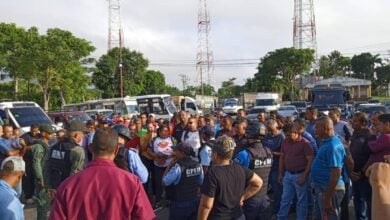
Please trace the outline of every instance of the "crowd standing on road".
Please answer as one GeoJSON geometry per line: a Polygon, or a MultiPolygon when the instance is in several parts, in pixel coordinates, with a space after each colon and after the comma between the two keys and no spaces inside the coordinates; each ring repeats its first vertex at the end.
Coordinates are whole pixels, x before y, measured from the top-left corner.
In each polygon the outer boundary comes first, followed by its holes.
{"type": "Polygon", "coordinates": [[[169,207],[169,219],[175,220],[190,219],[287,219],[292,211],[298,219],[351,219],[351,215],[358,219],[390,219],[389,197],[390,189],[390,114],[377,112],[369,116],[361,112],[355,113],[351,119],[342,119],[340,110],[336,108],[329,111],[329,116],[324,116],[311,106],[305,111],[305,118],[285,119],[274,111],[267,115],[262,111],[253,122],[247,119],[243,110],[234,118],[221,112],[211,115],[198,116],[181,110],[169,121],[158,118],[154,115],[143,113],[138,116],[114,116],[84,123],[75,120],[66,125],[66,130],[55,131],[50,125],[32,125],[29,132],[20,136],[20,131],[9,125],[0,126],[0,217],[6,219],[23,219],[23,204],[37,203],[37,219],[154,219],[160,210],[169,207]],[[352,200],[355,213],[349,213],[349,204],[352,200]]]}

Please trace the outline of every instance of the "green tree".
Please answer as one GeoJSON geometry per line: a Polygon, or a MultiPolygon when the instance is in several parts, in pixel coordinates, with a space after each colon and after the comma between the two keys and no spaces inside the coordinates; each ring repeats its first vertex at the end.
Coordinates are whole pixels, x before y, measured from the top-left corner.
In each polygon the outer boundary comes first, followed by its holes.
{"type": "Polygon", "coordinates": [[[241,91],[241,87],[235,84],[235,82],[236,78],[234,76],[233,78],[229,78],[227,81],[223,81],[221,87],[218,91],[218,96],[221,98],[226,98],[237,97],[240,95],[241,91]]]}
{"type": "Polygon", "coordinates": [[[148,70],[143,74],[145,74],[143,80],[143,89],[141,93],[142,95],[149,94],[160,94],[164,92],[165,88],[165,77],[160,71],[148,70]]]}
{"type": "Polygon", "coordinates": [[[340,52],[338,51],[333,51],[332,53],[327,56],[322,56],[320,59],[320,65],[319,74],[325,78],[330,78],[336,76],[345,76],[347,72],[351,69],[351,58],[342,56],[340,52]]]}
{"type": "Polygon", "coordinates": [[[82,92],[89,83],[88,79],[85,75],[84,69],[81,62],[83,58],[87,57],[92,52],[96,49],[91,44],[91,43],[83,39],[75,37],[71,32],[56,28],[52,29],[48,29],[46,35],[42,35],[36,47],[36,52],[35,56],[38,62],[36,63],[37,71],[34,77],[43,94],[44,109],[48,111],[49,107],[50,96],[53,90],[64,90],[72,86],[73,90],[71,91],[82,92]]]}
{"type": "Polygon", "coordinates": [[[164,88],[164,93],[165,93],[169,94],[173,96],[177,96],[182,95],[182,93],[177,87],[170,85],[165,85],[164,88]]]}
{"type": "Polygon", "coordinates": [[[310,49],[283,48],[268,53],[265,57],[262,58],[258,66],[258,73],[254,76],[260,85],[272,84],[271,88],[277,86],[276,84],[283,83],[280,87],[284,87],[286,91],[290,92],[290,99],[292,100],[295,93],[295,81],[296,77],[309,71],[314,60],[314,51],[310,49]]]}
{"type": "MultiPolygon", "coordinates": [[[[120,48],[113,48],[106,54],[100,57],[100,58],[96,64],[96,69],[93,75],[92,81],[97,88],[102,91],[103,98],[120,97],[120,74],[119,70],[120,58],[120,48]]],[[[126,48],[122,48],[123,82],[124,80],[124,95],[134,96],[140,94],[144,89],[144,80],[146,69],[148,66],[148,61],[144,58],[142,53],[130,50],[126,48]]]]}
{"type": "Polygon", "coordinates": [[[375,69],[376,73],[377,79],[378,85],[378,89],[380,90],[379,95],[390,96],[390,90],[389,92],[390,84],[390,64],[386,64],[388,65],[381,66],[375,69]]]}
{"type": "Polygon", "coordinates": [[[379,56],[379,54],[375,55],[373,55],[370,53],[361,53],[361,54],[353,56],[351,62],[351,67],[355,77],[357,78],[370,80],[374,80],[374,74],[376,65],[381,65],[382,61],[379,56]]]}

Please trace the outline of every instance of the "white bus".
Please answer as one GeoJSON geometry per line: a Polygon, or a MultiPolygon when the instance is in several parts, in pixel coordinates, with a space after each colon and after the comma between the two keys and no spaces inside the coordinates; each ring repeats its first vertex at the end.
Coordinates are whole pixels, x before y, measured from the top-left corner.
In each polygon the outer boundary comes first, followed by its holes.
{"type": "Polygon", "coordinates": [[[123,98],[115,98],[95,100],[90,100],[83,103],[80,103],[63,105],[62,108],[63,111],[84,111],[89,110],[106,109],[110,109],[114,111],[115,113],[119,113],[122,115],[138,115],[139,113],[137,102],[135,97],[131,97],[127,96],[123,98]]]}
{"type": "Polygon", "coordinates": [[[175,105],[172,99],[171,95],[165,94],[160,94],[156,95],[149,95],[137,96],[136,99],[141,114],[142,113],[152,113],[156,115],[156,118],[159,118],[170,119],[177,110],[175,105]]]}

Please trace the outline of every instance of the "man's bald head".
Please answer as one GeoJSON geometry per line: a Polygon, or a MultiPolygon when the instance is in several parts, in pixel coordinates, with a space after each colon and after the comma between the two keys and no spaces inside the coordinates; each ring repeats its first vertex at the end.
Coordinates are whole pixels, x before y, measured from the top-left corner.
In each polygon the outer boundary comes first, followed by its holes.
{"type": "Polygon", "coordinates": [[[315,123],[315,127],[314,131],[316,136],[320,139],[325,139],[330,137],[334,135],[334,127],[333,122],[330,118],[326,116],[321,116],[323,117],[318,118],[315,123]]]}

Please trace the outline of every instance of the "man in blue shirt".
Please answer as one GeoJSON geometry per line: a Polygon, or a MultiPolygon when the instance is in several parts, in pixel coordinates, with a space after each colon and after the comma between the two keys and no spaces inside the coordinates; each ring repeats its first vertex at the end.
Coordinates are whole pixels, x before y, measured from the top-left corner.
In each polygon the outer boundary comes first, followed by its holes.
{"type": "Polygon", "coordinates": [[[314,130],[318,139],[322,141],[317,154],[312,163],[311,176],[311,180],[315,190],[315,203],[313,215],[314,219],[340,219],[340,205],[345,192],[345,188],[341,173],[346,155],[344,147],[340,140],[335,134],[332,120],[328,117],[321,117],[316,121],[314,130]]]}
{"type": "Polygon", "coordinates": [[[3,126],[0,126],[0,164],[6,157],[11,156],[18,155],[19,153],[19,151],[18,150],[14,150],[9,147],[5,140],[5,139],[2,138],[3,134],[3,126]]]}
{"type": "Polygon", "coordinates": [[[173,160],[164,173],[162,181],[165,186],[170,186],[172,191],[170,209],[170,220],[179,219],[196,219],[200,199],[198,194],[200,185],[203,183],[204,175],[202,167],[199,163],[191,158],[195,156],[195,152],[190,144],[183,142],[173,146],[173,154],[176,160],[173,160]]]}
{"type": "Polygon", "coordinates": [[[12,156],[7,158],[1,163],[0,172],[1,176],[0,181],[0,213],[1,219],[14,220],[20,220],[24,219],[23,205],[21,203],[18,197],[18,193],[15,190],[21,182],[22,177],[25,172],[25,164],[22,158],[18,156],[12,156]]]}

